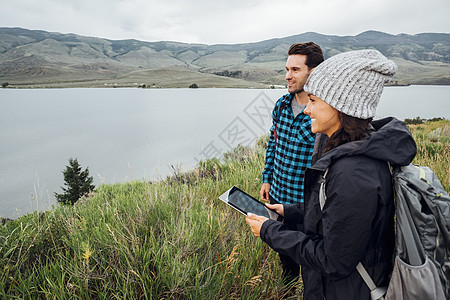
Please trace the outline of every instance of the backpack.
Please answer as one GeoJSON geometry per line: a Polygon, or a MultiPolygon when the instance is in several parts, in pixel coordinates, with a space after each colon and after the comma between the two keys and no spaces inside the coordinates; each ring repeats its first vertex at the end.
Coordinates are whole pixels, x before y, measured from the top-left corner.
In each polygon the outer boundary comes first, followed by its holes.
{"type": "MultiPolygon", "coordinates": [[[[390,299],[401,300],[418,299],[422,300],[431,299],[450,299],[450,197],[442,186],[437,177],[430,168],[412,164],[405,166],[397,166],[392,168],[395,204],[396,228],[396,234],[394,266],[388,287],[377,287],[361,263],[356,268],[371,291],[371,299],[390,299]]],[[[325,192],[325,179],[328,169],[321,180],[319,199],[322,207],[326,199],[325,192]]]]}

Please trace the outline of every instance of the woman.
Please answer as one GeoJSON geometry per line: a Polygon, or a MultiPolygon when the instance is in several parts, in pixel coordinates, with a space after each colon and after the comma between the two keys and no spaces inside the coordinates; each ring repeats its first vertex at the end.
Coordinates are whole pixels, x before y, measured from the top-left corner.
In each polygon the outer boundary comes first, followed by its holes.
{"type": "Polygon", "coordinates": [[[360,261],[377,286],[387,285],[392,267],[392,257],[394,245],[394,208],[391,176],[387,161],[400,166],[409,164],[415,156],[416,146],[411,134],[403,123],[393,118],[388,118],[372,122],[385,82],[390,81],[398,67],[376,50],[361,50],[344,53],[331,57],[313,70],[304,88],[311,98],[304,112],[312,118],[312,132],[325,134],[329,137],[322,156],[306,173],[305,190],[305,213],[297,205],[267,205],[285,217],[285,223],[303,223],[304,232],[290,231],[282,223],[251,214],[246,219],[252,231],[277,252],[290,256],[302,266],[302,274],[305,290],[303,299],[370,299],[370,291],[355,268],[360,261]],[[325,172],[325,202],[320,204],[319,189],[325,172]]]}

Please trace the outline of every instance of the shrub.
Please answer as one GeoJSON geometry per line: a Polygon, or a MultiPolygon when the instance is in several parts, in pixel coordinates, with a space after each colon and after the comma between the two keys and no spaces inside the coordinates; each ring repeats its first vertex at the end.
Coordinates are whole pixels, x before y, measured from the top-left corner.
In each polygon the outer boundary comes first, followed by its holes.
{"type": "Polygon", "coordinates": [[[413,119],[408,119],[407,117],[404,121],[405,124],[411,125],[418,124],[422,124],[424,123],[423,119],[419,118],[421,117],[417,117],[413,119]]]}
{"type": "Polygon", "coordinates": [[[441,121],[445,120],[445,118],[439,117],[435,117],[437,118],[433,118],[426,121],[429,122],[434,122],[441,121]]]}

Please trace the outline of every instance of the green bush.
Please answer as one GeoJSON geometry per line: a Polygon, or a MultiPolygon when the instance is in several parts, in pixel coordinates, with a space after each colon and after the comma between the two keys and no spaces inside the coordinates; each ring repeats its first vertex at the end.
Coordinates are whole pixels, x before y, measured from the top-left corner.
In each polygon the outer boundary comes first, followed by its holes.
{"type": "Polygon", "coordinates": [[[413,125],[420,124],[424,123],[424,120],[419,117],[415,117],[417,118],[411,119],[406,118],[404,121],[405,124],[409,125],[413,125]]]}

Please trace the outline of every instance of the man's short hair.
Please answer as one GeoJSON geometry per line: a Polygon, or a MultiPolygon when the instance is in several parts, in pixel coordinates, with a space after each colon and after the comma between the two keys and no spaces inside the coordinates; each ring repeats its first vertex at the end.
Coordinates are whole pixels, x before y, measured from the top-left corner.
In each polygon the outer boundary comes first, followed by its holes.
{"type": "Polygon", "coordinates": [[[314,68],[324,61],[324,57],[321,49],[319,45],[318,45],[313,42],[308,42],[306,43],[296,43],[292,45],[291,46],[288,51],[288,55],[305,55],[307,56],[306,63],[305,63],[308,67],[310,69],[314,68]]]}

